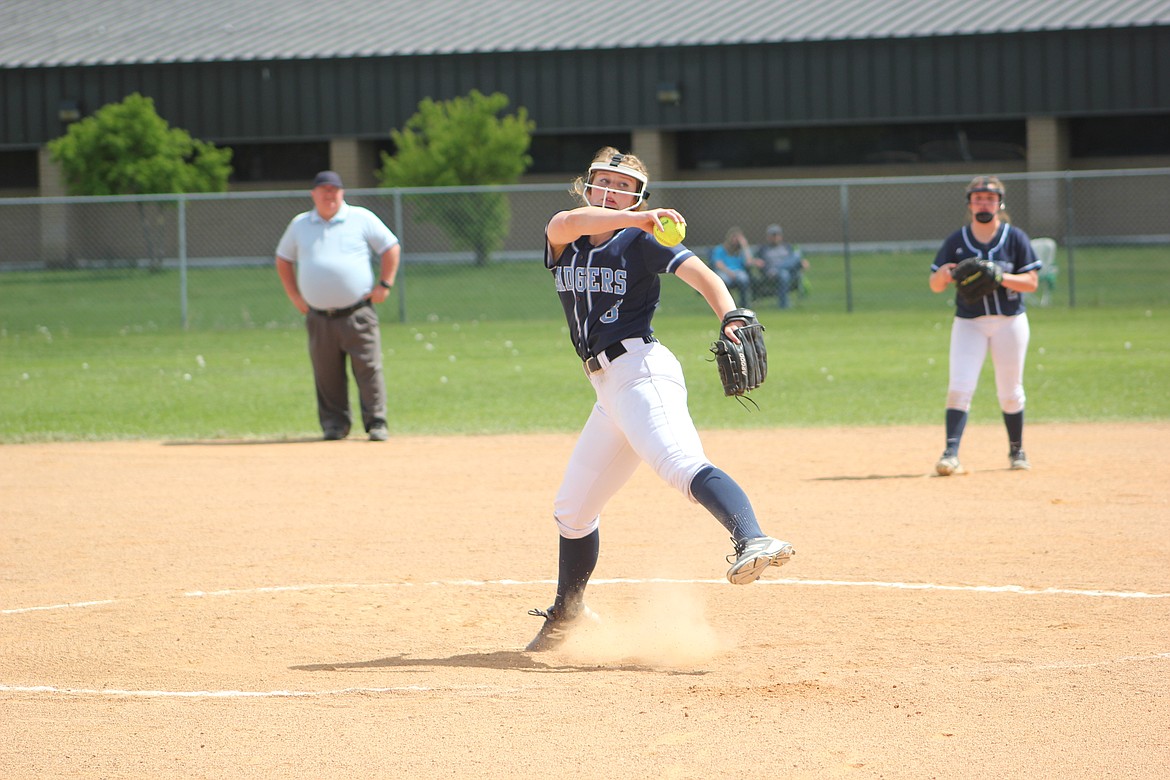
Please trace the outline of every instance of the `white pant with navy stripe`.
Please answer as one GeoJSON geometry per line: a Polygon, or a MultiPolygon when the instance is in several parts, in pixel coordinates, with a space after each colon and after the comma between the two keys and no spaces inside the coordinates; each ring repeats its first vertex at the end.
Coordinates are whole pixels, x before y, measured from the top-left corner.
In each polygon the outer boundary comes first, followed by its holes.
{"type": "Polygon", "coordinates": [[[647,462],[660,477],[693,501],[689,486],[698,472],[710,465],[687,407],[687,392],[681,366],[669,349],[657,342],[647,344],[638,338],[622,341],[629,351],[589,377],[598,398],[576,444],[555,501],[554,514],[560,535],[571,539],[585,537],[598,528],[600,512],[611,497],[629,480],[640,462],[647,462]]]}

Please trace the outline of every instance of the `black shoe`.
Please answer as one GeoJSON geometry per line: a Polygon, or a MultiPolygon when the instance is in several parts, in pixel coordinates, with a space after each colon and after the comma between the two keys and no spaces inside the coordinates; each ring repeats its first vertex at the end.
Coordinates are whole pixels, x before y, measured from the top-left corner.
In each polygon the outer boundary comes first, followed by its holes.
{"type": "Polygon", "coordinates": [[[325,429],[323,437],[325,441],[333,441],[345,439],[348,435],[348,430],[344,429],[325,429]]]}
{"type": "Polygon", "coordinates": [[[525,652],[541,652],[555,650],[565,642],[571,630],[579,626],[585,621],[600,622],[599,616],[586,606],[582,605],[580,609],[575,615],[562,617],[554,607],[550,607],[546,610],[534,609],[527,614],[545,618],[544,623],[536,636],[525,648],[525,652]]]}

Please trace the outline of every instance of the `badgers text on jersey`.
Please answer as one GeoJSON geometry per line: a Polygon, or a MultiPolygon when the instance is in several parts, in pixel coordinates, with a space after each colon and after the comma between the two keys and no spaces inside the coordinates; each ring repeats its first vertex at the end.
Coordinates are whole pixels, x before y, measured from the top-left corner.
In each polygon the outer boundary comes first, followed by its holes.
{"type": "Polygon", "coordinates": [[[603,267],[581,267],[561,266],[554,269],[557,292],[596,293],[601,292],[620,296],[626,294],[626,270],[603,267]]]}

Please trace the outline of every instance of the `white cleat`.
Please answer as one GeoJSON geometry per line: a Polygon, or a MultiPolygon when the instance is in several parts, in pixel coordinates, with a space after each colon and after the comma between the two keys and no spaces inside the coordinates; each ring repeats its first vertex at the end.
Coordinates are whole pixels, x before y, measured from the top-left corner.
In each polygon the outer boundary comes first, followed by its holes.
{"type": "Polygon", "coordinates": [[[727,573],[727,581],[737,585],[748,584],[758,580],[769,566],[782,566],[795,554],[792,544],[766,536],[738,541],[732,539],[736,551],[726,559],[732,564],[727,573]]]}
{"type": "Polygon", "coordinates": [[[956,454],[945,452],[936,464],[936,471],[939,476],[949,476],[953,474],[963,474],[964,470],[960,463],[956,454]]]}

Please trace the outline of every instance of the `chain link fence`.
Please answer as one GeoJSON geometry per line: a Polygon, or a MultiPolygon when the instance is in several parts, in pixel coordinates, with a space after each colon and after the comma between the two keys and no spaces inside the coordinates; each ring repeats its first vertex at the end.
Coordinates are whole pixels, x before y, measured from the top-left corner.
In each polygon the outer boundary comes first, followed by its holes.
{"type": "MultiPolygon", "coordinates": [[[[275,245],[292,216],[311,207],[307,191],[75,198],[0,199],[0,327],[17,327],[14,312],[51,308],[67,326],[81,329],[113,321],[131,328],[223,328],[287,326],[300,321],[281,288],[273,266],[275,245]]],[[[929,292],[925,277],[942,238],[966,222],[964,188],[970,176],[926,177],[660,183],[652,187],[651,204],[678,208],[688,219],[687,245],[705,259],[731,226],[740,227],[754,244],[763,243],[767,226],[781,224],[787,240],[798,245],[811,265],[793,311],[945,310],[951,302],[929,292]]],[[[383,319],[410,321],[545,318],[561,316],[550,278],[541,265],[543,226],[554,212],[575,205],[567,184],[463,188],[347,190],[347,202],[373,209],[402,240],[403,262],[395,292],[383,309],[383,319]],[[494,237],[476,217],[488,213],[500,228],[494,237]]],[[[1046,262],[1036,306],[1153,306],[1170,300],[1170,233],[1170,168],[1003,175],[1011,219],[1034,238],[1052,238],[1056,250],[1046,262]]],[[[664,310],[703,312],[706,304],[683,283],[664,286],[664,310]]],[[[778,305],[771,292],[760,289],[752,305],[763,313],[778,305]]]]}

